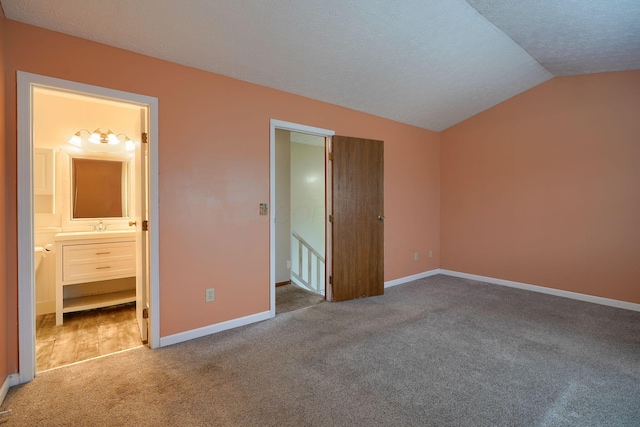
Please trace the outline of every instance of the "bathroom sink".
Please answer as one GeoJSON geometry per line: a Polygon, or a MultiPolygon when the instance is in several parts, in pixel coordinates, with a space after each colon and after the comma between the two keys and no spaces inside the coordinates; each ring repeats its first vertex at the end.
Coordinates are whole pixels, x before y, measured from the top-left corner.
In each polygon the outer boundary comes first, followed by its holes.
{"type": "Polygon", "coordinates": [[[56,241],[66,240],[91,239],[100,239],[125,237],[129,236],[133,237],[135,234],[135,229],[129,230],[117,230],[95,231],[88,231],[66,232],[57,233],[55,236],[56,241]]]}

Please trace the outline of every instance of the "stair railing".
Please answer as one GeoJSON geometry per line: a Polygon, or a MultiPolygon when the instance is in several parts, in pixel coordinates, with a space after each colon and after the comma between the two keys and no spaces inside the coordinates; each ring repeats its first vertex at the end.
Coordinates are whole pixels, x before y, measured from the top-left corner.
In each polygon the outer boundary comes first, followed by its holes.
{"type": "Polygon", "coordinates": [[[291,272],[292,279],[295,283],[304,287],[313,292],[324,294],[324,284],[325,260],[323,256],[318,252],[305,240],[296,232],[292,232],[292,254],[297,254],[297,263],[293,262],[291,272]]]}

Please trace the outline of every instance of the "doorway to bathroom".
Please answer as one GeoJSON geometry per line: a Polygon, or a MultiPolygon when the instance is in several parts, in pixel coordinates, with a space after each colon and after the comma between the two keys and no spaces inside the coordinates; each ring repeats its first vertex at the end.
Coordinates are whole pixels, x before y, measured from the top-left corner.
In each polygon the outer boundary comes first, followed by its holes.
{"type": "Polygon", "coordinates": [[[88,85],[18,72],[18,211],[29,213],[18,227],[18,248],[19,288],[20,382],[30,381],[37,372],[101,356],[147,344],[155,348],[159,342],[157,303],[158,295],[157,270],[157,208],[157,157],[154,144],[157,140],[157,99],[88,85]]]}

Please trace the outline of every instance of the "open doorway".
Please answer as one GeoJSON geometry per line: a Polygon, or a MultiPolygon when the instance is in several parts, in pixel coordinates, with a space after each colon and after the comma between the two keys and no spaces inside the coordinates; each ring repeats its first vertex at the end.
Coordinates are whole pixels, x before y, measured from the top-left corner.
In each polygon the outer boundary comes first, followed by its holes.
{"type": "Polygon", "coordinates": [[[327,251],[326,226],[326,137],[333,135],[332,131],[272,120],[271,125],[271,257],[271,316],[315,304],[325,299],[327,251]]]}
{"type": "Polygon", "coordinates": [[[108,354],[147,343],[152,347],[158,345],[157,233],[149,233],[148,224],[157,222],[157,157],[149,146],[157,133],[157,99],[118,91],[18,72],[18,208],[21,213],[18,225],[18,242],[19,306],[20,383],[30,381],[36,372],[108,354]]]}
{"type": "Polygon", "coordinates": [[[137,182],[143,180],[137,168],[136,145],[140,144],[145,112],[137,105],[45,88],[35,88],[33,94],[33,132],[34,255],[36,326],[36,372],[51,369],[140,346],[147,341],[146,329],[136,323],[136,300],[144,301],[144,285],[137,289],[136,266],[144,255],[136,250],[135,220],[136,214],[137,182]]]}
{"type": "MultiPolygon", "coordinates": [[[[276,138],[277,130],[289,131],[289,141],[292,133],[316,136],[324,138],[325,228],[324,296],[326,300],[335,302],[380,295],[384,292],[384,141],[336,135],[331,131],[271,119],[270,141],[270,205],[275,208],[271,210],[270,241],[270,313],[273,318],[276,314],[276,284],[277,262],[287,262],[287,267],[292,266],[282,257],[291,254],[298,259],[303,272],[308,271],[307,277],[321,274],[318,268],[314,270],[312,258],[319,255],[300,249],[301,245],[294,243],[291,252],[276,249],[278,243],[287,242],[286,238],[278,238],[278,219],[286,216],[288,202],[278,205],[276,138]]],[[[292,226],[284,225],[284,232],[292,226]]],[[[302,179],[308,178],[303,172],[302,179]]],[[[294,274],[290,273],[293,281],[294,274]]]]}
{"type": "Polygon", "coordinates": [[[324,300],[325,290],[325,193],[325,137],[280,129],[276,129],[275,141],[276,145],[276,222],[275,226],[276,240],[276,315],[316,304],[324,300]]]}

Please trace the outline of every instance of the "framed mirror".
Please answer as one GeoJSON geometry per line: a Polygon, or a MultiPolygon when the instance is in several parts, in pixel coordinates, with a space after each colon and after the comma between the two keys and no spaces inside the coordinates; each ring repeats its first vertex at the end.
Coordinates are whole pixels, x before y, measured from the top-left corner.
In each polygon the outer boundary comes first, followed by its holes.
{"type": "Polygon", "coordinates": [[[71,157],[71,220],[81,220],[102,218],[121,219],[130,217],[129,196],[130,180],[129,161],[80,157],[71,157]]]}

